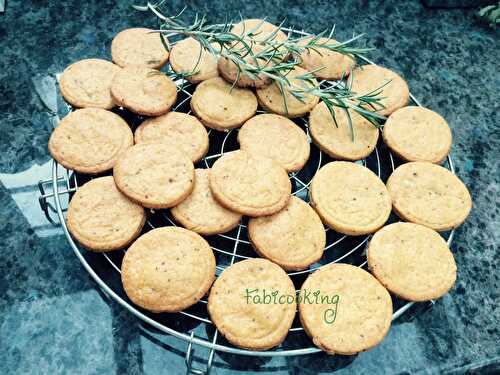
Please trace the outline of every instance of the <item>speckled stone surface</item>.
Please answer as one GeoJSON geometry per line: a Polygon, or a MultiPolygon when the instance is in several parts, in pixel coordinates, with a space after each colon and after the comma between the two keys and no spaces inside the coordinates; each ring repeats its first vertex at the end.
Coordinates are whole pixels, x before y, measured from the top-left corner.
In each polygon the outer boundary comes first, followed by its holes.
{"type": "MultiPolygon", "coordinates": [[[[498,373],[500,369],[500,274],[498,267],[500,232],[499,194],[500,182],[500,139],[499,90],[500,32],[488,28],[473,18],[474,9],[426,9],[419,1],[259,1],[188,1],[185,17],[192,17],[195,10],[208,13],[210,21],[221,21],[226,13],[233,17],[268,17],[273,23],[286,16],[287,23],[316,33],[337,23],[337,39],[345,39],[354,32],[368,34],[367,45],[378,48],[370,55],[374,61],[400,72],[408,81],[412,92],[425,105],[441,113],[452,127],[454,139],[452,154],[457,172],[472,192],[474,208],[467,222],[457,230],[452,247],[458,266],[458,281],[453,290],[430,309],[395,324],[382,344],[371,351],[353,357],[331,356],[320,354],[289,358],[255,359],[221,355],[215,357],[214,374],[253,373],[283,374],[346,373],[386,374],[435,373],[498,373]]],[[[176,374],[185,372],[184,356],[186,343],[151,330],[100,291],[69,248],[61,229],[49,224],[38,207],[37,181],[50,176],[50,160],[46,147],[50,131],[50,116],[35,93],[32,78],[53,76],[78,59],[89,57],[110,58],[109,45],[114,34],[125,27],[156,25],[151,15],[131,10],[132,1],[7,1],[5,12],[0,17],[0,373],[5,374],[176,374]]],[[[168,0],[172,12],[180,11],[183,3],[168,0]]],[[[205,360],[209,354],[202,349],[196,349],[196,360],[205,360]]]]}

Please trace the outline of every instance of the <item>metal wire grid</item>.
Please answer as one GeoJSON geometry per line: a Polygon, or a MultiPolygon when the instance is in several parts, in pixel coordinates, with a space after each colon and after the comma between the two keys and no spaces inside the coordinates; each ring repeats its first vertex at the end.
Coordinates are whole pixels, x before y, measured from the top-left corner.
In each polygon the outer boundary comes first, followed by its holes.
{"type": "MultiPolygon", "coordinates": [[[[192,355],[192,345],[196,344],[210,349],[206,370],[210,369],[215,351],[254,356],[280,356],[301,355],[319,352],[319,348],[312,346],[303,347],[298,349],[283,349],[283,345],[273,350],[259,352],[236,348],[228,344],[217,343],[218,331],[214,326],[214,333],[211,340],[195,336],[193,330],[189,335],[169,327],[146,313],[142,312],[121,296],[101,278],[84,257],[85,252],[74,242],[67,229],[64,214],[67,208],[67,203],[61,201],[61,196],[74,193],[80,183],[80,177],[63,168],[54,159],[51,179],[40,181],[39,186],[41,192],[40,205],[50,219],[49,211],[56,213],[61,226],[74,252],[87,271],[104,291],[121,305],[138,317],[158,330],[189,342],[186,357],[186,362],[190,371],[200,374],[204,371],[191,367],[192,355]],[[45,192],[48,184],[52,184],[52,192],[45,192]],[[54,207],[49,203],[48,198],[54,198],[54,207]]],[[[356,237],[341,235],[327,228],[327,243],[322,261],[305,270],[287,273],[296,284],[311,272],[327,264],[345,261],[361,267],[366,267],[366,247],[371,235],[356,237]]],[[[246,219],[244,217],[237,228],[228,233],[211,236],[207,238],[217,258],[217,275],[237,261],[258,256],[252,249],[247,233],[246,219]]],[[[330,159],[311,143],[311,157],[303,170],[289,174],[292,184],[293,194],[307,201],[309,186],[316,171],[330,159]]],[[[225,133],[221,133],[209,130],[211,142],[208,154],[202,160],[199,167],[210,168],[217,158],[227,152],[237,148],[236,137],[237,130],[231,130],[225,133]]],[[[383,147],[377,146],[371,156],[359,162],[372,170],[381,178],[394,170],[396,162],[389,150],[383,147]],[[382,161],[382,156],[386,156],[386,162],[382,161]]],[[[202,324],[213,326],[211,321],[206,310],[207,299],[203,298],[193,308],[177,313],[202,324]]],[[[165,225],[177,225],[166,210],[149,211],[146,223],[146,230],[165,225]]],[[[180,100],[172,110],[190,113],[189,104],[193,87],[188,83],[178,80],[180,100]]],[[[120,275],[120,265],[124,252],[101,253],[113,271],[120,275]]],[[[396,299],[397,308],[393,315],[393,322],[413,306],[414,302],[403,302],[396,299]]],[[[305,335],[301,326],[294,323],[285,342],[293,339],[292,334],[305,335]]],[[[301,118],[296,123],[306,131],[310,142],[308,125],[305,119],[301,118]]],[[[447,156],[447,167],[454,173],[453,161],[447,156]]],[[[450,246],[453,236],[453,230],[447,234],[447,242],[450,246]]],[[[421,106],[417,99],[410,94],[411,98],[416,105],[421,106]]],[[[300,34],[307,35],[303,32],[293,31],[300,34]]],[[[321,84],[329,84],[323,80],[321,84]]],[[[367,63],[374,64],[366,59],[367,63]]]]}

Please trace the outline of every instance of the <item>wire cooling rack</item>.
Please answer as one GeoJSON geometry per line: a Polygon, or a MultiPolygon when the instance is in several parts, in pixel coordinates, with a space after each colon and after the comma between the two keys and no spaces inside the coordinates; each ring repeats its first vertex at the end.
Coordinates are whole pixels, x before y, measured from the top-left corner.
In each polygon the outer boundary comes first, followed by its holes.
{"type": "MultiPolygon", "coordinates": [[[[85,269],[105,293],[141,320],[162,332],[184,340],[188,343],[185,359],[188,373],[201,374],[209,374],[216,351],[249,356],[289,356],[310,354],[321,351],[307,337],[297,316],[285,341],[278,347],[271,350],[258,352],[234,347],[219,335],[208,314],[206,296],[193,306],[184,311],[172,314],[153,314],[134,305],[127,297],[123,290],[121,282],[121,263],[125,250],[106,253],[94,253],[85,250],[74,241],[67,229],[65,218],[69,200],[80,185],[93,178],[66,170],[54,160],[51,178],[39,182],[40,195],[39,202],[48,219],[56,225],[60,225],[73,251],[85,269]],[[205,369],[200,369],[193,366],[193,344],[208,348],[209,353],[205,369]]],[[[297,290],[310,273],[326,264],[342,262],[366,268],[366,248],[371,235],[353,237],[340,234],[330,229],[326,229],[327,242],[322,260],[305,270],[288,272],[297,290]]],[[[247,233],[247,219],[243,218],[238,226],[228,233],[205,237],[213,250],[217,260],[216,273],[217,277],[227,267],[238,261],[258,256],[252,248],[247,233]]],[[[311,144],[311,154],[307,163],[300,171],[289,174],[292,185],[292,193],[308,202],[309,186],[314,175],[320,167],[333,160],[317,148],[311,141],[306,117],[294,120],[306,133],[311,144]]],[[[199,168],[210,168],[217,159],[225,153],[239,148],[236,138],[238,130],[234,129],[226,132],[209,131],[210,144],[208,154],[195,166],[199,168]]],[[[370,156],[358,162],[370,169],[385,181],[400,162],[381,141],[370,156]]],[[[176,225],[168,210],[148,210],[144,232],[162,226],[176,225]]],[[[182,80],[177,80],[178,90],[178,101],[173,110],[181,112],[190,113],[189,103],[194,89],[193,85],[182,80]]],[[[416,304],[393,297],[394,312],[393,321],[409,311],[416,304]]],[[[145,119],[119,107],[116,112],[124,118],[134,130],[145,119]]],[[[444,165],[454,173],[453,160],[448,156],[444,165]]],[[[453,237],[453,230],[444,234],[449,246],[453,237]]],[[[300,31],[284,29],[290,33],[310,35],[300,31]]],[[[421,106],[417,99],[410,94],[411,99],[415,105],[421,106]]],[[[388,221],[398,221],[394,215],[388,221]]],[[[322,85],[332,84],[327,81],[321,81],[322,85]]],[[[366,63],[373,64],[370,60],[364,59],[366,63]]]]}

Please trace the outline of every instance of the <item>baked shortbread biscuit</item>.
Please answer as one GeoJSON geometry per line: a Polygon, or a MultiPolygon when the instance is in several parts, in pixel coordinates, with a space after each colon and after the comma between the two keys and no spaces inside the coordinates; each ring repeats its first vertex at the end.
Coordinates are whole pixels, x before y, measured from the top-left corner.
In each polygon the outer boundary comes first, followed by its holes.
{"type": "Polygon", "coordinates": [[[124,107],[137,114],[149,116],[159,116],[169,111],[171,107],[175,104],[177,96],[177,88],[174,82],[166,75],[153,69],[139,66],[125,67],[114,77],[111,87],[111,94],[113,99],[116,104],[124,107]]]}
{"type": "Polygon", "coordinates": [[[119,116],[112,112],[98,108],[86,108],[73,111],[63,118],[51,134],[48,145],[48,149],[52,157],[66,168],[82,173],[97,174],[112,169],[118,159],[127,149],[133,145],[133,135],[127,123],[119,116]]]}
{"type": "Polygon", "coordinates": [[[388,225],[379,230],[371,239],[367,250],[368,267],[377,279],[391,292],[404,299],[412,301],[423,301],[440,298],[455,284],[457,267],[453,256],[445,240],[434,230],[418,224],[400,222],[388,225]]]}
{"type": "MultiPolygon", "coordinates": [[[[156,69],[160,68],[166,64],[169,58],[169,51],[165,47],[161,39],[160,34],[149,29],[145,28],[129,28],[118,33],[113,40],[111,46],[111,53],[113,62],[121,67],[140,66],[156,69]]],[[[167,40],[164,36],[164,42],[168,44],[167,40]]]]}
{"type": "Polygon", "coordinates": [[[192,162],[184,152],[169,143],[147,143],[135,145],[127,150],[120,158],[114,167],[113,174],[116,184],[121,191],[131,199],[146,207],[159,209],[172,207],[183,201],[192,191],[194,184],[194,167],[192,162]]]}
{"type": "Polygon", "coordinates": [[[225,269],[215,282],[210,292],[208,302],[208,310],[212,321],[224,337],[235,346],[252,350],[265,350],[279,345],[285,338],[294,320],[296,309],[295,288],[291,280],[279,266],[265,259],[248,259],[236,263],[225,269]]]}
{"type": "Polygon", "coordinates": [[[279,265],[286,270],[302,270],[317,262],[322,256],[326,241],[326,234],[321,220],[314,210],[305,202],[293,195],[287,205],[280,211],[272,215],[249,219],[248,227],[249,238],[257,253],[279,265]]]}
{"type": "Polygon", "coordinates": [[[199,235],[186,229],[177,227],[161,227],[152,230],[138,238],[127,251],[123,259],[121,267],[121,276],[124,289],[128,297],[136,304],[145,309],[155,312],[177,312],[195,304],[208,292],[214,280],[216,265],[214,254],[208,243],[199,235]]]}
{"type": "MultiPolygon", "coordinates": [[[[190,37],[177,42],[172,48],[170,58],[170,64],[172,68],[176,73],[181,74],[189,73],[186,79],[193,83],[197,83],[218,76],[217,62],[218,58],[209,51],[202,48],[200,44],[196,39],[190,37]]],[[[221,48],[216,44],[212,44],[212,46],[215,50],[219,50],[221,48]]]]}
{"type": "Polygon", "coordinates": [[[408,221],[424,225],[438,231],[445,231],[456,227],[463,223],[469,214],[472,207],[472,202],[470,194],[467,188],[460,179],[447,169],[436,164],[425,162],[410,162],[400,166],[392,173],[387,182],[387,188],[391,197],[394,211],[402,218],[408,221]]]}
{"type": "Polygon", "coordinates": [[[273,159],[283,166],[288,171],[298,171],[304,166],[308,159],[310,154],[310,146],[307,136],[303,130],[292,121],[285,117],[273,114],[260,114],[246,121],[238,133],[238,141],[242,150],[247,152],[252,155],[259,155],[269,157],[273,159]]]}
{"type": "Polygon", "coordinates": [[[373,233],[385,224],[391,212],[391,199],[384,184],[371,170],[355,163],[340,161],[325,164],[316,174],[311,182],[310,193],[311,204],[327,226],[338,232],[349,235],[361,235],[373,233]]]}
{"type": "Polygon", "coordinates": [[[112,175],[91,180],[78,188],[71,200],[68,208],[67,221],[68,230],[76,240],[89,250],[102,252],[120,249],[131,243],[141,233],[146,217],[143,207],[131,201],[116,188],[112,175]]]}
{"type": "Polygon", "coordinates": [[[300,319],[305,330],[315,344],[323,350],[330,354],[337,354],[350,355],[371,349],[382,341],[390,328],[393,311],[391,297],[385,288],[369,273],[360,268],[349,264],[333,263],[322,267],[309,276],[303,284],[300,292],[301,300],[299,307],[300,319]],[[314,293],[318,293],[318,299],[315,298],[314,293]],[[310,297],[306,298],[308,292],[310,297]]]}
{"type": "Polygon", "coordinates": [[[194,163],[200,161],[205,155],[208,150],[209,144],[209,140],[207,132],[204,126],[196,117],[180,112],[169,112],[167,114],[145,120],[136,130],[134,136],[135,143],[172,143],[186,153],[194,163]]]}
{"type": "Polygon", "coordinates": [[[385,123],[382,135],[385,143],[400,157],[407,161],[425,161],[435,163],[440,163],[450,151],[452,144],[452,133],[445,119],[435,112],[426,108],[415,106],[408,106],[400,109],[391,114],[385,123]]]}
{"type": "Polygon", "coordinates": [[[190,195],[183,201],[179,204],[171,209],[171,212],[176,221],[188,229],[204,235],[210,235],[227,232],[237,226],[241,219],[241,214],[229,210],[219,204],[213,197],[209,187],[209,169],[195,169],[195,177],[194,188],[190,195]]]}
{"type": "Polygon", "coordinates": [[[110,109],[115,106],[110,93],[110,87],[115,74],[121,71],[120,67],[108,61],[100,59],[85,59],[74,63],[67,67],[63,72],[60,78],[59,85],[61,93],[66,102],[74,107],[79,108],[93,107],[96,108],[110,109]]]}
{"type": "Polygon", "coordinates": [[[214,164],[210,172],[209,179],[211,192],[218,202],[230,210],[253,217],[270,215],[279,211],[288,203],[291,195],[291,184],[285,169],[272,159],[260,156],[251,155],[244,151],[239,150],[224,154],[214,164]]]}

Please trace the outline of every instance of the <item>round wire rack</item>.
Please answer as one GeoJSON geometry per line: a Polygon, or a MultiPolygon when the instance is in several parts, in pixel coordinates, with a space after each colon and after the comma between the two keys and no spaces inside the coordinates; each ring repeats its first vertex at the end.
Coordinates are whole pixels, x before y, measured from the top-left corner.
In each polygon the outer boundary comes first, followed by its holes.
{"type": "MultiPolygon", "coordinates": [[[[221,336],[211,321],[207,311],[207,297],[202,298],[198,303],[184,311],[172,314],[153,314],[134,305],[127,297],[123,290],[121,282],[121,262],[126,250],[106,253],[95,253],[87,251],[74,241],[67,229],[65,215],[70,198],[79,187],[93,177],[77,174],[65,169],[53,160],[52,177],[39,183],[41,193],[40,204],[50,220],[49,210],[56,214],[63,231],[73,251],[85,269],[105,293],[141,320],[160,331],[188,342],[186,362],[190,368],[192,359],[191,354],[193,343],[210,349],[207,367],[207,373],[211,366],[215,351],[252,356],[289,356],[310,354],[321,351],[307,337],[297,316],[285,341],[279,347],[265,351],[252,351],[234,347],[221,336]],[[53,198],[53,205],[48,202],[48,198],[53,198]]],[[[307,269],[288,273],[298,290],[308,275],[315,270],[330,263],[343,262],[366,268],[366,248],[371,235],[359,236],[346,236],[326,228],[327,243],[321,260],[307,269]]],[[[247,219],[243,218],[238,226],[228,233],[205,237],[213,250],[217,261],[216,272],[217,276],[227,267],[237,261],[258,256],[252,248],[247,233],[247,219]]],[[[320,167],[333,160],[321,151],[311,141],[306,117],[294,120],[307,134],[311,145],[311,154],[307,163],[300,171],[289,174],[292,185],[292,193],[308,202],[309,186],[312,178],[320,167]]],[[[210,144],[208,154],[195,166],[199,168],[210,168],[217,159],[225,153],[239,148],[236,138],[238,130],[234,129],[226,132],[209,131],[210,144]]],[[[372,170],[385,182],[394,169],[401,163],[380,140],[373,153],[365,159],[357,162],[372,170]]],[[[149,210],[145,227],[143,232],[162,226],[176,225],[168,210],[149,210]]],[[[194,89],[193,85],[183,80],[176,80],[179,89],[177,105],[172,110],[190,113],[189,102],[194,89]]],[[[394,311],[393,321],[405,314],[415,303],[393,298],[394,311]]],[[[133,130],[145,119],[122,108],[114,110],[125,119],[133,130]]],[[[453,161],[448,155],[444,166],[454,173],[453,161]]],[[[449,246],[453,238],[453,230],[443,234],[449,246]]],[[[311,35],[300,31],[283,29],[288,32],[303,35],[311,35]]],[[[411,99],[415,105],[421,106],[417,99],[410,94],[411,99]]],[[[201,370],[191,368],[192,372],[202,374],[201,370]]],[[[393,214],[389,221],[399,221],[393,214]]],[[[327,81],[321,81],[322,85],[332,84],[327,81]]],[[[364,59],[366,63],[373,64],[370,60],[364,59]]]]}

